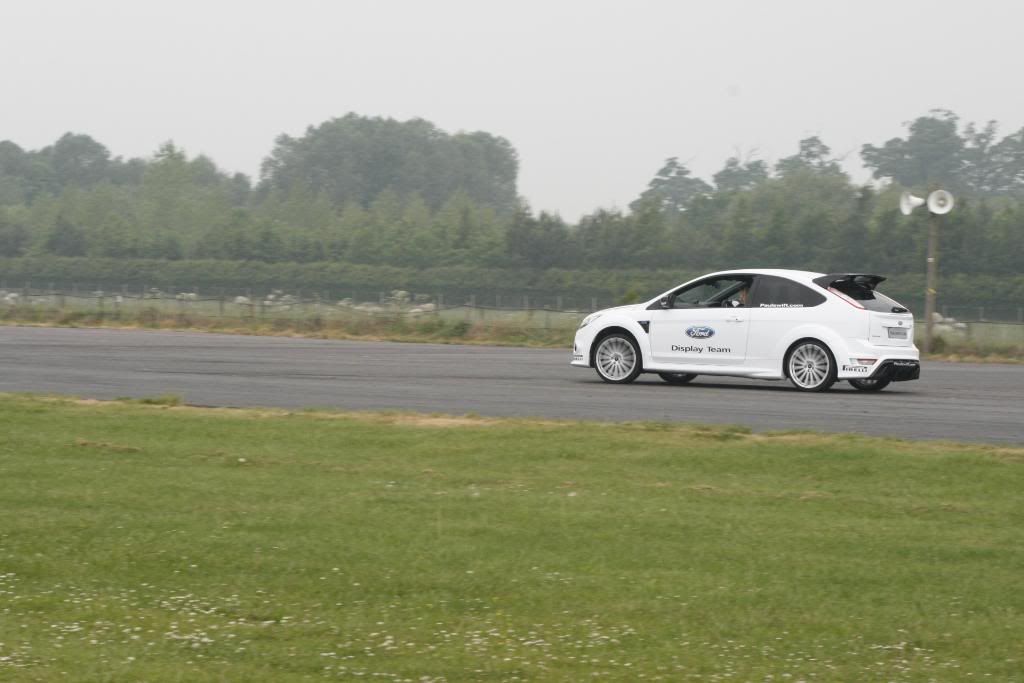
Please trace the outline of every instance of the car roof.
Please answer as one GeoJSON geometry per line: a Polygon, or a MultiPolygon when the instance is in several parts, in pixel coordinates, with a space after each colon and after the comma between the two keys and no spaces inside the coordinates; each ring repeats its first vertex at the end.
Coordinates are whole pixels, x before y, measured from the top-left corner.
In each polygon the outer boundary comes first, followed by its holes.
{"type": "Polygon", "coordinates": [[[743,274],[748,275],[771,275],[786,278],[800,282],[809,284],[813,284],[814,278],[821,277],[823,273],[807,271],[784,269],[748,268],[750,269],[732,269],[708,274],[697,279],[714,276],[737,275],[743,274]]]}

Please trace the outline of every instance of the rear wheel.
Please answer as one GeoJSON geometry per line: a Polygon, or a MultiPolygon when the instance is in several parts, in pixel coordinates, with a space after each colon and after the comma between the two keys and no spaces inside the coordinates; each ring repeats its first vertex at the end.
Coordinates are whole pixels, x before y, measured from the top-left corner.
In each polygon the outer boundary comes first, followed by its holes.
{"type": "Polygon", "coordinates": [[[635,340],[629,335],[621,333],[611,333],[599,341],[594,358],[594,365],[598,375],[604,381],[610,383],[623,384],[632,382],[641,373],[642,367],[640,352],[635,340]]]}
{"type": "Polygon", "coordinates": [[[696,374],[680,373],[658,373],[658,376],[663,380],[668,383],[676,385],[684,385],[689,383],[698,376],[696,374]]]}
{"type": "Polygon", "coordinates": [[[890,380],[886,379],[850,379],[849,382],[855,389],[862,391],[876,392],[880,391],[890,384],[890,380]]]}
{"type": "Polygon", "coordinates": [[[828,390],[836,381],[837,371],[832,355],[822,343],[814,340],[806,340],[798,343],[790,352],[786,364],[789,377],[793,384],[802,391],[819,392],[828,390]]]}

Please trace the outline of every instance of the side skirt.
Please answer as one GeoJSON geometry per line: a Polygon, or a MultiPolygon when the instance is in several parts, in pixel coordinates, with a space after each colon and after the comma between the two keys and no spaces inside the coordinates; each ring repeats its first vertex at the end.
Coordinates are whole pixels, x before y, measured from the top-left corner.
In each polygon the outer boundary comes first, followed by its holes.
{"type": "Polygon", "coordinates": [[[702,375],[732,376],[771,380],[780,380],[785,378],[781,371],[781,367],[777,369],[771,369],[763,367],[708,365],[671,365],[659,364],[657,365],[644,366],[644,372],[651,373],[680,373],[702,375]]]}

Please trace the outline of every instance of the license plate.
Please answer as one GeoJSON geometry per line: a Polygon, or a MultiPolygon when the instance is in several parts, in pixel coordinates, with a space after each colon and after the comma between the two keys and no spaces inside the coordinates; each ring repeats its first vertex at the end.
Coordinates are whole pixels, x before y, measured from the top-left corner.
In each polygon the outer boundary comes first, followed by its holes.
{"type": "Polygon", "coordinates": [[[908,339],[908,332],[907,328],[887,328],[888,332],[888,337],[891,339],[908,339]]]}

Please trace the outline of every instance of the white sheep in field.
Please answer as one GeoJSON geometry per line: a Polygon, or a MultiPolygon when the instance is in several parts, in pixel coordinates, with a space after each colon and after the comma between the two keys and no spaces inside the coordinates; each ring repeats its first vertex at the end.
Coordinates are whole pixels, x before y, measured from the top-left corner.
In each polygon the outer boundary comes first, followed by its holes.
{"type": "Polygon", "coordinates": [[[384,303],[397,307],[402,307],[408,305],[412,298],[410,292],[403,290],[392,290],[384,303]]]}
{"type": "Polygon", "coordinates": [[[251,301],[248,297],[244,296],[236,296],[233,300],[235,304],[242,305],[251,305],[251,301]]]}
{"type": "Polygon", "coordinates": [[[264,300],[264,305],[268,307],[273,307],[282,310],[290,310],[292,306],[300,303],[299,299],[293,295],[288,294],[284,294],[279,290],[275,290],[264,300]]]}
{"type": "Polygon", "coordinates": [[[4,293],[0,292],[3,294],[3,302],[8,305],[16,305],[19,303],[20,295],[19,293],[15,292],[4,293]]]}
{"type": "Polygon", "coordinates": [[[416,315],[435,312],[437,308],[436,304],[432,303],[426,303],[416,306],[408,310],[409,315],[416,315]]]}

